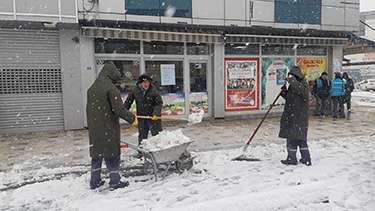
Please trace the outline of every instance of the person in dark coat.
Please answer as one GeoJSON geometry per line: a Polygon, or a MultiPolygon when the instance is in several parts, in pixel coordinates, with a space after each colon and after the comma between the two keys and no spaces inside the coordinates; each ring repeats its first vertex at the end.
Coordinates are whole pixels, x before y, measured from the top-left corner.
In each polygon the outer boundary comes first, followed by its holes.
{"type": "Polygon", "coordinates": [[[297,157],[296,155],[298,146],[301,154],[300,162],[308,166],[311,166],[311,161],[310,154],[307,143],[308,122],[309,116],[308,112],[309,108],[309,95],[308,84],[305,79],[305,77],[301,71],[299,67],[293,67],[288,74],[287,80],[289,87],[285,85],[282,87],[281,96],[286,100],[283,113],[281,118],[280,127],[279,137],[287,139],[287,152],[288,154],[286,159],[280,162],[286,165],[297,165],[297,157]]]}
{"type": "Polygon", "coordinates": [[[335,74],[335,78],[331,83],[330,95],[332,100],[333,108],[333,117],[335,120],[338,116],[338,114],[340,118],[345,118],[344,107],[345,87],[345,83],[342,79],[341,73],[337,72],[335,74]]]}
{"type": "Polygon", "coordinates": [[[89,135],[90,149],[90,155],[92,159],[90,188],[94,190],[105,183],[101,179],[101,167],[103,158],[110,173],[110,188],[113,189],[122,188],[127,186],[129,182],[121,182],[119,173],[120,157],[120,128],[119,119],[120,117],[130,123],[136,124],[137,122],[135,116],[123,107],[122,101],[119,90],[116,88],[115,83],[121,79],[121,75],[113,63],[106,63],[102,69],[98,77],[93,84],[88,90],[87,95],[87,103],[86,110],[89,135]]]}
{"type": "Polygon", "coordinates": [[[345,101],[347,109],[347,112],[350,113],[351,111],[351,93],[353,92],[354,88],[354,83],[352,79],[349,76],[347,72],[344,72],[343,74],[343,78],[345,81],[345,101]]]}
{"type": "Polygon", "coordinates": [[[160,120],[163,102],[158,90],[152,83],[152,79],[147,75],[141,75],[138,80],[136,84],[136,88],[129,94],[124,104],[125,108],[129,110],[135,100],[136,106],[137,116],[148,116],[153,118],[151,119],[145,119],[139,118],[138,120],[139,122],[138,127],[139,132],[138,141],[140,146],[143,139],[147,139],[149,131],[151,131],[151,135],[154,136],[158,134],[162,130],[161,119],[160,120]]]}
{"type": "Polygon", "coordinates": [[[313,87],[312,94],[315,96],[316,100],[316,110],[315,112],[316,114],[321,116],[322,117],[326,115],[328,109],[329,101],[330,82],[328,79],[328,74],[325,72],[323,72],[320,77],[316,79],[313,87]]]}

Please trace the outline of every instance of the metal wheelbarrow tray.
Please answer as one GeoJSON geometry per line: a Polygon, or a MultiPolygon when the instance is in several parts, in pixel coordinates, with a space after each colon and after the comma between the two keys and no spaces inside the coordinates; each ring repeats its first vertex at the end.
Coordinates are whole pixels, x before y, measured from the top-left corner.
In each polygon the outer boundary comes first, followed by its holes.
{"type": "Polygon", "coordinates": [[[144,168],[146,172],[151,167],[152,172],[154,175],[156,182],[158,177],[158,173],[161,172],[162,178],[166,178],[165,177],[172,166],[174,166],[178,172],[182,173],[183,171],[188,170],[193,166],[193,158],[187,150],[188,146],[193,142],[191,140],[190,142],[186,142],[179,145],[174,145],[170,147],[161,150],[149,151],[135,145],[126,142],[122,142],[130,148],[142,153],[145,162],[144,164],[144,168]]]}

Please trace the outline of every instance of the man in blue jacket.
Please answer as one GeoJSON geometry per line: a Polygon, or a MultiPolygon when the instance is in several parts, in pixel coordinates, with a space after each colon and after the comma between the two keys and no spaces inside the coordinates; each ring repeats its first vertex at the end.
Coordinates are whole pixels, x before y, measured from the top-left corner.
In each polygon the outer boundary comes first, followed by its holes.
{"type": "Polygon", "coordinates": [[[315,96],[316,100],[316,108],[315,113],[316,115],[325,116],[327,112],[327,108],[329,104],[328,99],[329,101],[329,94],[331,86],[330,81],[328,78],[328,74],[325,72],[323,72],[320,77],[316,79],[313,87],[312,94],[315,96]]]}
{"type": "Polygon", "coordinates": [[[332,100],[333,106],[333,118],[336,119],[337,119],[338,113],[340,118],[345,118],[344,109],[344,105],[343,101],[345,96],[345,83],[343,79],[342,78],[341,73],[337,72],[335,74],[335,79],[331,81],[333,82],[331,84],[330,95],[332,100]]]}

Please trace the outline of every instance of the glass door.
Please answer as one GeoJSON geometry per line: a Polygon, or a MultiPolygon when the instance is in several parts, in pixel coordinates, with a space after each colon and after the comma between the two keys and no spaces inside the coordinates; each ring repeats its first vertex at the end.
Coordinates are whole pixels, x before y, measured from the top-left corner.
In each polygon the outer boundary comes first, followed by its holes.
{"type": "Polygon", "coordinates": [[[209,114],[209,96],[207,74],[208,76],[208,65],[207,61],[191,61],[189,64],[190,83],[189,104],[189,108],[190,112],[196,112],[203,109],[206,114],[209,114]]]}
{"type": "Polygon", "coordinates": [[[153,80],[153,84],[158,88],[163,99],[163,104],[162,115],[186,115],[186,108],[184,86],[184,65],[183,61],[159,60],[153,61],[146,61],[145,66],[146,74],[150,76],[153,80]]]}

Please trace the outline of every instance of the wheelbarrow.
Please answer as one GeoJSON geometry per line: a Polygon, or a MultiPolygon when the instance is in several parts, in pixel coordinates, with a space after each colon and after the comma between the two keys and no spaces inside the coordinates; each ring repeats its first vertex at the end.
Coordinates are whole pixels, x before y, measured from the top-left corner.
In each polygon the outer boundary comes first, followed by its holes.
{"type": "Polygon", "coordinates": [[[163,180],[168,174],[169,170],[173,167],[180,173],[181,173],[192,168],[193,164],[193,159],[194,159],[191,155],[187,150],[188,146],[193,142],[191,140],[190,142],[186,142],[179,145],[174,145],[170,147],[164,149],[152,151],[146,150],[141,147],[135,145],[127,142],[122,142],[121,148],[129,148],[135,150],[139,152],[143,155],[144,161],[144,169],[147,175],[150,169],[154,177],[157,182],[159,175],[163,180]]]}

